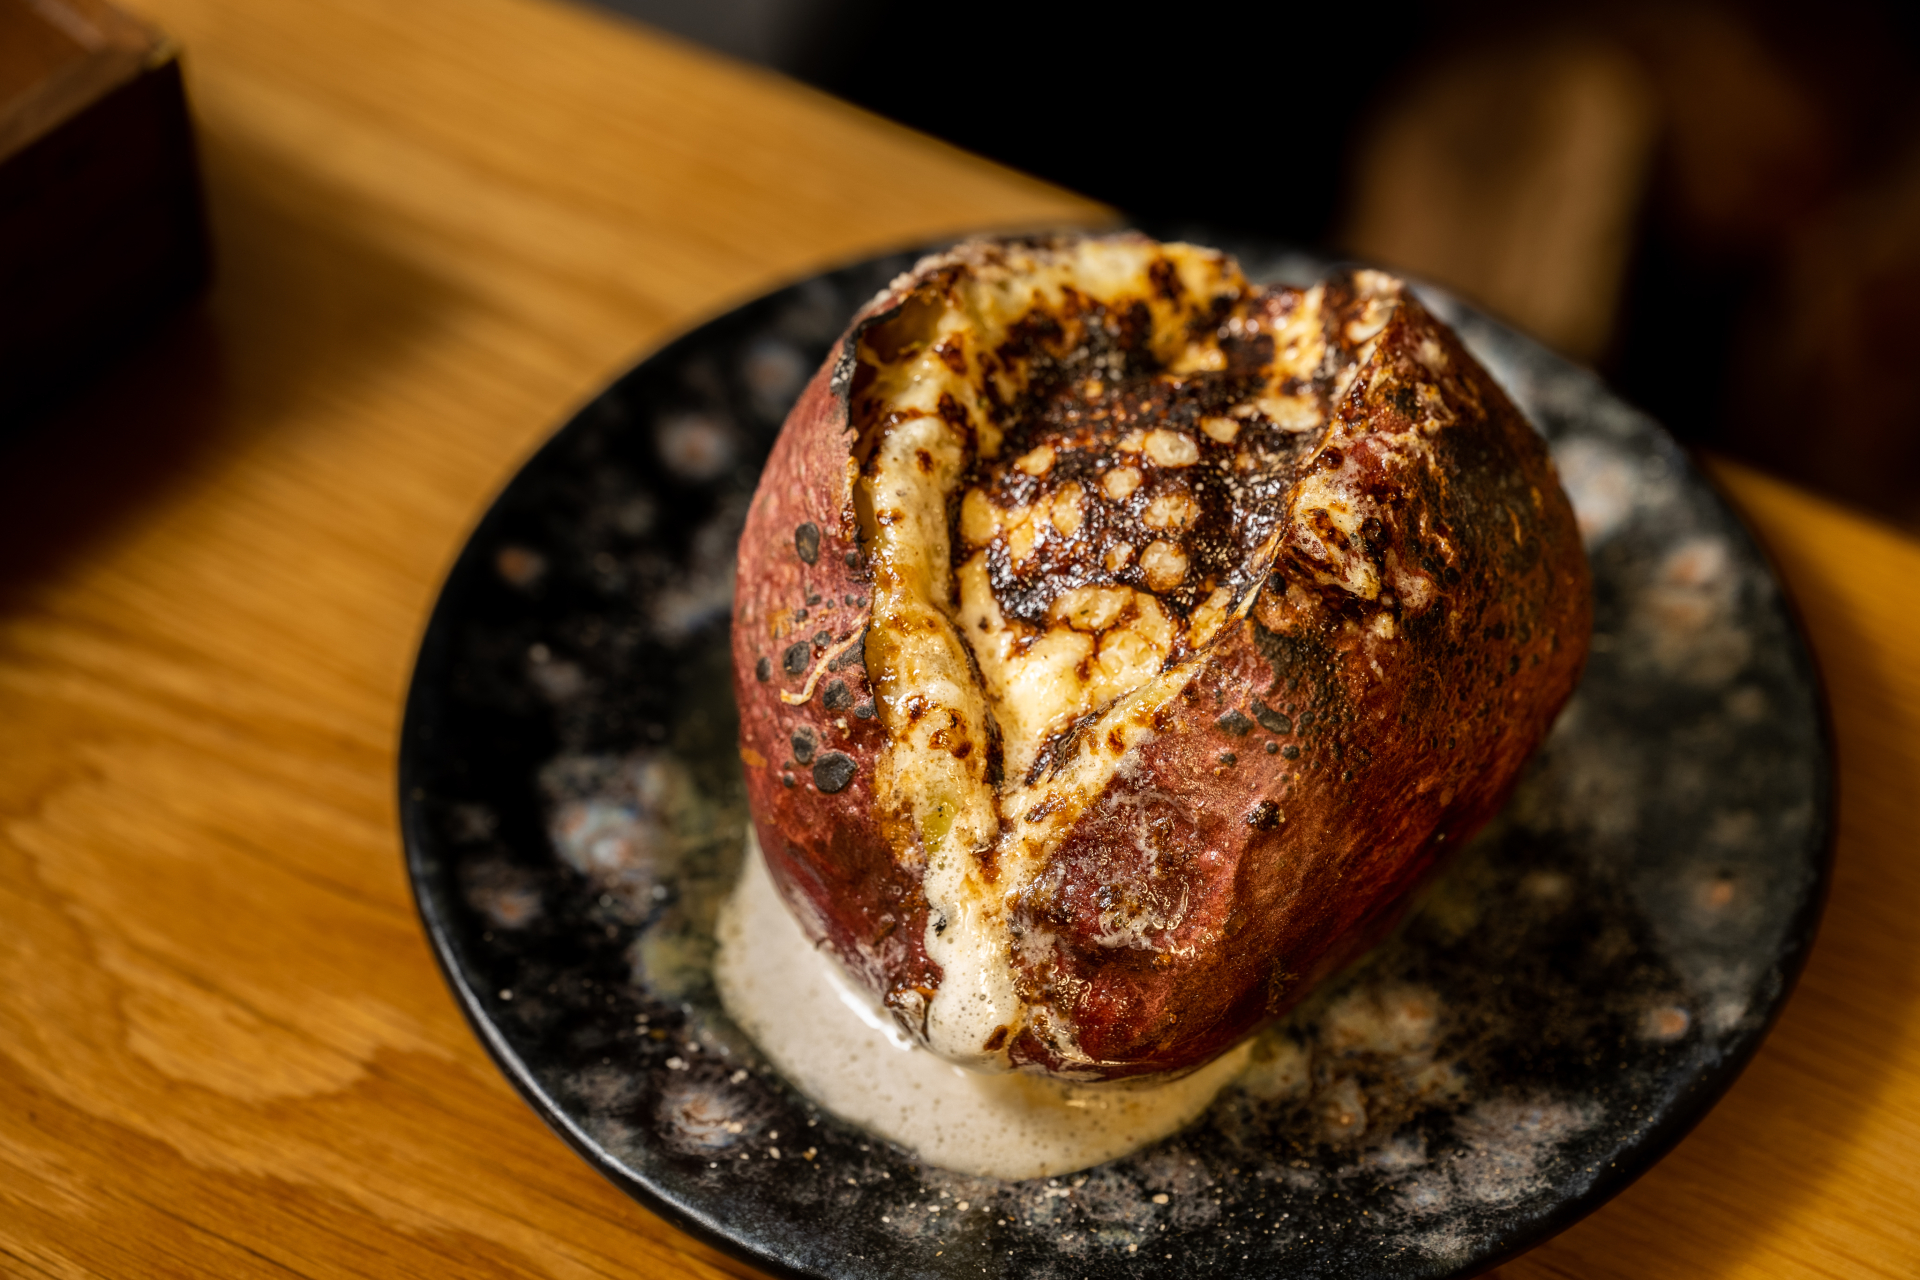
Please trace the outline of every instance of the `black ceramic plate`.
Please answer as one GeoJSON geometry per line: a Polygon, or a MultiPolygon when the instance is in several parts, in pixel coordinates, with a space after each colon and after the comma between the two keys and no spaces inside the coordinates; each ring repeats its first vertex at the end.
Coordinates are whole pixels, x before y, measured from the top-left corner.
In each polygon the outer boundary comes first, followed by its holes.
{"type": "MultiPolygon", "coordinates": [[[[714,914],[739,864],[745,822],[726,638],[735,542],[759,469],[790,402],[854,309],[910,260],[901,255],[826,274],[748,304],[668,345],[596,398],[523,468],[482,521],[451,574],[424,640],[405,718],[400,781],[407,859],[423,919],[455,995],[501,1067],[546,1121],[607,1177],[676,1223],[773,1272],[817,1277],[1463,1276],[1513,1256],[1590,1212],[1661,1157],[1719,1097],[1757,1047],[1801,968],[1822,901],[1831,815],[1829,758],[1815,673],[1775,579],[1745,531],[1660,428],[1542,347],[1442,297],[1432,299],[1548,438],[1580,515],[1595,573],[1596,633],[1584,682],[1511,804],[1389,941],[1259,1041],[1256,1069],[1188,1131],[1125,1159],[1067,1178],[1008,1183],[944,1173],[821,1112],[774,1073],[719,1008],[710,976],[714,914]]],[[[1257,278],[1313,276],[1319,264],[1262,246],[1230,245],[1257,278]]]]}

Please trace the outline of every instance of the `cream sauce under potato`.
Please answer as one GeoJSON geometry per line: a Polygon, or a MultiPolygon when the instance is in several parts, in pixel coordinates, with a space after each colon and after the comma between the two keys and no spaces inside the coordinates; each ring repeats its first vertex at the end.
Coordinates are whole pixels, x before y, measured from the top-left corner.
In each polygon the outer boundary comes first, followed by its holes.
{"type": "Polygon", "coordinates": [[[990,1073],[964,1069],[921,1047],[832,958],[809,941],[773,886],[751,833],[743,872],[718,921],[715,978],[727,1010],[787,1079],[817,1104],[852,1124],[910,1149],[931,1165],[971,1175],[1016,1180],[1065,1174],[1123,1156],[1191,1124],[1243,1069],[1249,1052],[1246,1044],[1181,1078],[1078,1083],[1022,1071],[990,1073]]]}

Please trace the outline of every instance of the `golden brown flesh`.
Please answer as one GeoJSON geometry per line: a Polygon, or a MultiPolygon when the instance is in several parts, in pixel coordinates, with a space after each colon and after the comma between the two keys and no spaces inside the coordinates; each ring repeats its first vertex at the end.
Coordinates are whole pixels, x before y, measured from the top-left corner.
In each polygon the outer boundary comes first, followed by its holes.
{"type": "Polygon", "coordinates": [[[1571,511],[1541,441],[1460,343],[1389,276],[1346,272],[1309,291],[1252,288],[1229,261],[1201,249],[1117,238],[972,244],[922,263],[867,308],[794,411],[767,467],[741,544],[734,651],[750,802],[773,877],[806,926],[937,1050],[957,1060],[1110,1077],[1186,1068],[1228,1047],[1378,935],[1415,884],[1497,810],[1579,676],[1591,617],[1587,573],[1571,511]]]}

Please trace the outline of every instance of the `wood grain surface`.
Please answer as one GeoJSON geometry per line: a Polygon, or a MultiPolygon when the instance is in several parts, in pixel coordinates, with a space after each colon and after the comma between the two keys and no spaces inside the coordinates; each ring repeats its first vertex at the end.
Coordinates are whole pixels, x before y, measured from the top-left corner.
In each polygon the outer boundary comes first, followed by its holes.
{"type": "MultiPolygon", "coordinates": [[[[412,910],[399,852],[392,779],[399,712],[415,646],[440,578],[485,502],[548,430],[633,357],[699,318],[821,264],[957,230],[1103,218],[1104,212],[798,89],[583,11],[534,0],[149,0],[139,8],[182,40],[201,130],[220,274],[214,292],[82,403],[0,457],[0,1274],[31,1276],[751,1276],[606,1185],[535,1119],[488,1062],[443,988],[412,910]]],[[[1920,546],[1748,471],[1715,468],[1780,562],[1828,672],[1841,757],[1839,865],[1822,941],[1782,1024],[1726,1101],[1655,1171],[1590,1220],[1504,1270],[1510,1277],[1913,1276],[1920,1267],[1920,968],[1912,944],[1920,881],[1908,808],[1920,791],[1920,664],[1914,663],[1920,546]]]]}

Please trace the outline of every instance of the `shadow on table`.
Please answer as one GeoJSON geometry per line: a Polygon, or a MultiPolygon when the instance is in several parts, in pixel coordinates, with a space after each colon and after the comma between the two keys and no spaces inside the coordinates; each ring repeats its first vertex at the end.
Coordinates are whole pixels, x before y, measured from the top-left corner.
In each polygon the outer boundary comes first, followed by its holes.
{"type": "Polygon", "coordinates": [[[1871,1127],[1888,1119],[1882,1099],[1895,1074],[1913,1065],[1903,1049],[1920,995],[1920,959],[1911,945],[1911,922],[1920,912],[1920,865],[1913,859],[1907,805],[1920,791],[1920,723],[1905,724],[1885,642],[1876,647],[1855,625],[1846,603],[1829,584],[1836,547],[1804,548],[1790,530],[1751,520],[1782,572],[1822,670],[1831,706],[1838,790],[1837,837],[1830,894],[1813,954],[1777,1026],[1728,1096],[1667,1159],[1597,1215],[1499,1271],[1504,1280],[1541,1276],[1741,1275],[1789,1260],[1803,1269],[1818,1266],[1804,1244],[1788,1258],[1768,1256],[1778,1229],[1837,1176],[1859,1182],[1870,1167],[1871,1127]]]}
{"type": "Polygon", "coordinates": [[[16,610],[34,586],[136,522],[167,496],[218,473],[241,450],[285,424],[304,402],[364,380],[370,369],[395,358],[449,300],[449,285],[386,251],[366,233],[387,215],[346,191],[328,187],[283,156],[204,133],[200,140],[214,246],[215,280],[209,292],[163,324],[93,385],[0,443],[0,611],[16,610]]]}

